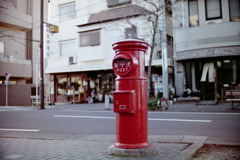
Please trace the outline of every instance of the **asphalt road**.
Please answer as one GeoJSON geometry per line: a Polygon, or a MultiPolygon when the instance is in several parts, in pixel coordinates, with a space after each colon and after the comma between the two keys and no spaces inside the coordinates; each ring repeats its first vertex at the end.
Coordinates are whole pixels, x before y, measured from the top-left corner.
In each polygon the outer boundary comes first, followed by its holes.
{"type": "MultiPolygon", "coordinates": [[[[0,111],[0,131],[17,131],[16,129],[25,129],[18,131],[30,132],[37,132],[40,134],[115,134],[115,113],[112,111],[76,110],[70,109],[66,110],[22,110],[0,111]]],[[[232,139],[240,139],[240,113],[219,113],[189,112],[149,112],[148,116],[149,120],[148,123],[149,131],[149,135],[191,135],[202,136],[217,137],[221,138],[228,137],[232,139]]]]}

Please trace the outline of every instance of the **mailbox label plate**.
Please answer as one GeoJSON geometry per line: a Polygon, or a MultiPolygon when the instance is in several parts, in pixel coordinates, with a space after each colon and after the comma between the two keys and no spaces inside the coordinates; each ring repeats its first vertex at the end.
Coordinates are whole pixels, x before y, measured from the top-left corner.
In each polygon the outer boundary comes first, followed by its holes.
{"type": "Polygon", "coordinates": [[[118,74],[121,75],[127,74],[131,69],[132,65],[131,59],[125,59],[127,60],[117,61],[117,60],[113,62],[114,71],[118,74]]]}
{"type": "Polygon", "coordinates": [[[114,112],[121,113],[135,113],[136,109],[135,103],[134,98],[135,100],[135,91],[133,90],[120,90],[122,91],[117,91],[113,92],[114,100],[114,112]]]}

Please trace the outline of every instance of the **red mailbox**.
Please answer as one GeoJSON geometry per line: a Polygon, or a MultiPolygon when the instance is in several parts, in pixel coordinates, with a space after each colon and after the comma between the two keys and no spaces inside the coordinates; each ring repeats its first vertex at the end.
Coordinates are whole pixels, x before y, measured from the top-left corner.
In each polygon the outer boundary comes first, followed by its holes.
{"type": "Polygon", "coordinates": [[[148,120],[147,109],[148,111],[147,102],[147,80],[145,76],[145,52],[148,47],[148,43],[138,40],[129,39],[117,42],[113,44],[113,49],[115,50],[116,54],[113,60],[112,65],[113,69],[117,76],[115,80],[115,86],[116,90],[113,94],[114,98],[114,111],[116,114],[116,141],[114,145],[116,148],[133,149],[146,148],[150,146],[148,139],[148,120]]]}

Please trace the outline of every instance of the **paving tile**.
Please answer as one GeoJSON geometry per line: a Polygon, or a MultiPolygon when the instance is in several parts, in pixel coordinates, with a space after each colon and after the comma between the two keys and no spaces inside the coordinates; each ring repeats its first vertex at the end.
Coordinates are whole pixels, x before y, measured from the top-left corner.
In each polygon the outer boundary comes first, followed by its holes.
{"type": "Polygon", "coordinates": [[[113,143],[111,140],[97,140],[97,138],[91,141],[91,140],[72,139],[56,140],[29,139],[22,138],[0,138],[1,149],[0,154],[0,159],[5,158],[17,160],[18,159],[53,159],[51,160],[60,159],[76,159],[93,160],[91,159],[98,160],[120,160],[125,159],[133,160],[140,159],[138,160],[159,159],[171,159],[180,155],[186,158],[185,154],[189,152],[185,151],[189,144],[185,143],[164,143],[152,142],[152,145],[156,147],[157,151],[158,151],[156,155],[153,155],[145,157],[118,157],[112,156],[107,154],[107,147],[113,143]]]}

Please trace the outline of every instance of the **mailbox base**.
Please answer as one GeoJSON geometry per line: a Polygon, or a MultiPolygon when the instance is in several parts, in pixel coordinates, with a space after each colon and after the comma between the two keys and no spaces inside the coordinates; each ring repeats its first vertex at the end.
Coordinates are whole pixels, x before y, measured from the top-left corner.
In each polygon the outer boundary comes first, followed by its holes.
{"type": "Polygon", "coordinates": [[[146,148],[150,147],[150,146],[149,142],[140,143],[136,144],[125,144],[116,142],[114,145],[114,147],[118,148],[129,149],[135,149],[146,148]]]}
{"type": "Polygon", "coordinates": [[[151,146],[147,148],[133,149],[129,149],[117,148],[113,146],[115,145],[112,145],[108,147],[108,154],[110,155],[122,157],[122,156],[131,157],[140,157],[152,155],[157,154],[157,152],[156,147],[155,147],[151,145],[151,146]]]}

